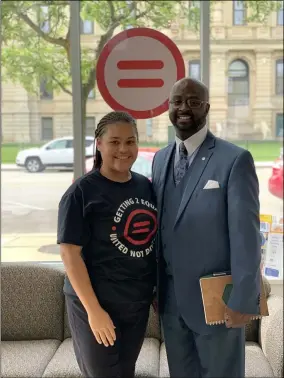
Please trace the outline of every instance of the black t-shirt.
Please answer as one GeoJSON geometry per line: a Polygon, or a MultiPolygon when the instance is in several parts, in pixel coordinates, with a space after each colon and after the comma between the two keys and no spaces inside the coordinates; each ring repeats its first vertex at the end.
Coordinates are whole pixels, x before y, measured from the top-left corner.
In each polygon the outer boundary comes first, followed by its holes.
{"type": "MultiPolygon", "coordinates": [[[[84,260],[95,292],[99,300],[117,303],[142,303],[151,301],[156,272],[156,258],[154,248],[154,244],[157,227],[157,213],[151,184],[149,180],[143,176],[132,172],[132,179],[125,183],[119,183],[110,180],[101,175],[99,171],[95,170],[79,179],[69,188],[63,196],[59,205],[57,242],[82,246],[82,256],[84,260]]],[[[63,287],[66,294],[76,295],[67,276],[63,287]]]]}

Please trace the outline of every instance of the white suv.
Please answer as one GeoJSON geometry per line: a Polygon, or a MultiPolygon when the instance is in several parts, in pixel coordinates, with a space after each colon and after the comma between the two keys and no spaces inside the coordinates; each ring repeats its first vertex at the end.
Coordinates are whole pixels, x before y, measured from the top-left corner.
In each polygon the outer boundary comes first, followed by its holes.
{"type": "MultiPolygon", "coordinates": [[[[20,151],[17,155],[16,159],[16,163],[18,166],[25,167],[29,172],[34,173],[43,171],[45,168],[50,167],[66,168],[73,167],[74,163],[74,158],[73,137],[66,137],[53,140],[38,148],[33,148],[20,151]]],[[[91,157],[94,153],[94,137],[86,136],[85,139],[85,153],[86,157],[91,157]]]]}

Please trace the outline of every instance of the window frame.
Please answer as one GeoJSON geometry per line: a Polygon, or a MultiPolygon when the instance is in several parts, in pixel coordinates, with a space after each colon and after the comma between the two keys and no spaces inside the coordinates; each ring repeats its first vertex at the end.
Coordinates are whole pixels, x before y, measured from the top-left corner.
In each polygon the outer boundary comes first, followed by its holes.
{"type": "Polygon", "coordinates": [[[227,103],[229,107],[249,106],[250,102],[250,70],[249,65],[244,59],[240,59],[238,58],[231,61],[228,68],[228,81],[227,94],[228,96],[227,103]],[[235,82],[239,81],[239,82],[243,81],[247,83],[247,93],[238,93],[230,92],[229,89],[230,84],[230,80],[235,80],[235,82]],[[241,76],[237,77],[230,76],[230,70],[233,63],[236,63],[234,62],[239,62],[243,64],[246,70],[246,72],[245,76],[241,76]],[[235,99],[239,96],[247,101],[242,104],[238,104],[234,101],[231,99],[235,99]]]}
{"type": "Polygon", "coordinates": [[[39,89],[40,93],[39,94],[40,100],[53,100],[54,96],[53,90],[49,91],[46,88],[46,84],[47,80],[45,78],[41,78],[40,81],[39,89]]]}
{"type": "Polygon", "coordinates": [[[42,116],[41,119],[41,141],[45,141],[50,140],[52,141],[54,137],[54,121],[52,116],[42,116]],[[51,127],[52,133],[52,138],[45,139],[44,136],[44,131],[43,133],[44,127],[43,127],[44,125],[43,124],[45,120],[51,120],[51,124],[52,128],[51,127]]]}
{"type": "Polygon", "coordinates": [[[282,73],[282,76],[278,76],[278,65],[281,64],[282,64],[282,72],[283,72],[284,58],[280,58],[275,61],[275,93],[278,97],[279,96],[283,95],[283,78],[284,78],[282,73]],[[281,89],[278,87],[281,87],[282,84],[282,92],[281,89]]]}
{"type": "Polygon", "coordinates": [[[83,35],[93,35],[94,33],[94,21],[88,20],[83,20],[81,17],[80,20],[80,34],[83,35]],[[90,22],[91,24],[91,32],[85,32],[84,27],[84,23],[86,22],[90,22]]]}
{"type": "Polygon", "coordinates": [[[277,12],[277,26],[283,26],[284,12],[284,6],[282,6],[277,12]]]}
{"type": "Polygon", "coordinates": [[[201,64],[200,60],[196,59],[194,60],[192,60],[188,61],[188,77],[191,77],[200,81],[201,79],[201,64]],[[191,66],[193,66],[194,65],[198,65],[199,69],[198,67],[199,73],[199,77],[196,78],[196,77],[190,75],[191,66]]]}
{"type": "Polygon", "coordinates": [[[233,0],[233,25],[236,26],[245,26],[246,24],[246,9],[245,2],[241,0],[233,0]],[[239,14],[242,14],[242,23],[237,23],[237,17],[235,17],[239,14]],[[242,9],[236,9],[237,3],[241,3],[242,5],[242,9]]]}

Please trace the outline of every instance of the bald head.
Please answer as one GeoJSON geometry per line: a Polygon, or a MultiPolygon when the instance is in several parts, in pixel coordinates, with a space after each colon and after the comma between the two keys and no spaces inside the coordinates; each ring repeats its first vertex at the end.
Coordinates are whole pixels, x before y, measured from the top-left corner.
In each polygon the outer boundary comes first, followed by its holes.
{"type": "Polygon", "coordinates": [[[170,93],[170,99],[177,92],[183,92],[194,93],[203,101],[209,102],[209,92],[207,87],[200,81],[192,78],[186,77],[187,78],[183,78],[175,83],[170,93]]]}

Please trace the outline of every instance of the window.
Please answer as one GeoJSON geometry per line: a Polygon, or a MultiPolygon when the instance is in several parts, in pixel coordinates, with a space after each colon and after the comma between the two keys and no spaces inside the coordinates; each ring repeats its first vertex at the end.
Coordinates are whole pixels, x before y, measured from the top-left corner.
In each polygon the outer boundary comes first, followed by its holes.
{"type": "Polygon", "coordinates": [[[53,90],[47,88],[47,80],[45,79],[41,79],[40,82],[40,99],[42,100],[53,99],[53,90]]]}
{"type": "Polygon", "coordinates": [[[85,135],[88,136],[93,136],[95,132],[95,117],[86,117],[86,130],[85,135]]]}
{"type": "Polygon", "coordinates": [[[277,25],[282,26],[283,26],[283,10],[284,10],[283,6],[278,10],[277,15],[277,25]]]}
{"type": "Polygon", "coordinates": [[[58,140],[48,145],[48,150],[52,150],[57,149],[55,150],[68,148],[67,145],[68,141],[66,140],[58,140]]]}
{"type": "Polygon", "coordinates": [[[94,143],[94,139],[90,140],[92,139],[86,139],[85,142],[85,147],[89,147],[94,143]]]}
{"type": "MultiPolygon", "coordinates": [[[[73,148],[74,146],[73,139],[71,139],[67,141],[66,149],[67,148],[73,148]]],[[[86,148],[91,146],[93,144],[93,140],[87,139],[85,139],[85,146],[86,148]]]]}
{"type": "Polygon", "coordinates": [[[41,139],[44,141],[52,140],[53,138],[53,118],[51,117],[42,117],[41,120],[41,139]]]}
{"type": "Polygon", "coordinates": [[[50,18],[48,6],[40,6],[39,11],[39,26],[41,30],[45,33],[49,33],[50,31],[50,18]]]}
{"type": "Polygon", "coordinates": [[[88,99],[95,99],[96,95],[96,93],[95,88],[91,90],[88,95],[88,99]]]}
{"type": "Polygon", "coordinates": [[[94,32],[94,22],[89,20],[81,20],[81,34],[93,34],[94,32]]]}
{"type": "Polygon", "coordinates": [[[282,139],[284,135],[283,134],[283,127],[284,129],[283,124],[284,120],[283,113],[278,113],[276,116],[276,137],[281,137],[282,139]]]}
{"type": "Polygon", "coordinates": [[[201,79],[200,62],[201,61],[190,61],[188,64],[188,71],[189,77],[199,80],[201,79]]]}
{"type": "Polygon", "coordinates": [[[234,25],[245,25],[246,12],[245,7],[244,1],[234,0],[233,3],[233,21],[234,25]]]}
{"type": "Polygon", "coordinates": [[[153,122],[152,118],[150,119],[146,119],[146,133],[147,137],[152,137],[153,133],[153,122]]]}
{"type": "Polygon", "coordinates": [[[283,59],[280,59],[276,61],[276,94],[279,95],[283,95],[283,59]]]}
{"type": "Polygon", "coordinates": [[[229,67],[228,78],[228,102],[229,106],[243,106],[249,104],[249,69],[247,63],[242,60],[236,60],[231,63],[229,67]]]}

